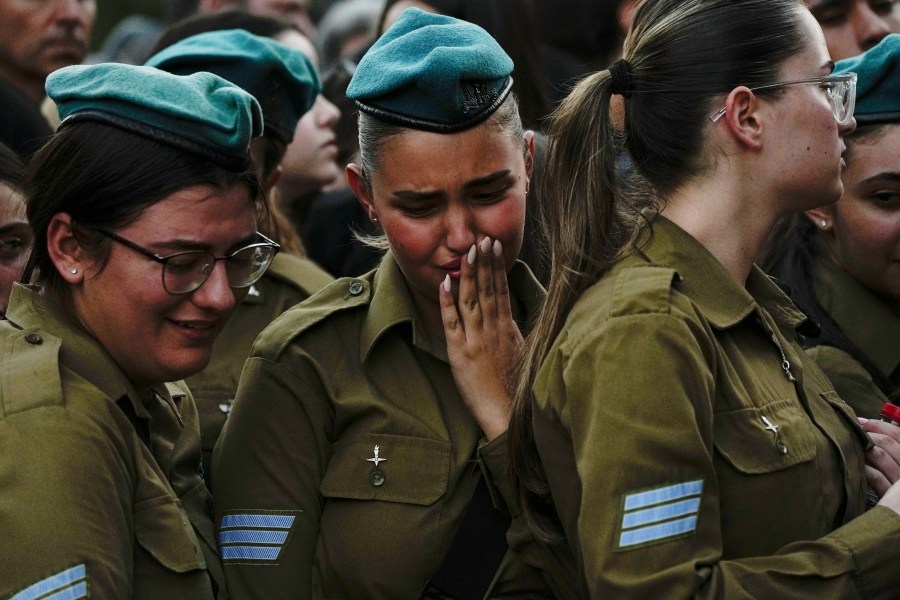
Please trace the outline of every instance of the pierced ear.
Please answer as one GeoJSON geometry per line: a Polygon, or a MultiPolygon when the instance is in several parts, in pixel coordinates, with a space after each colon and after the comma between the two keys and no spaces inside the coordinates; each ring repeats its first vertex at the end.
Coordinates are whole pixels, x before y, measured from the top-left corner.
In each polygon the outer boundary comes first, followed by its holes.
{"type": "Polygon", "coordinates": [[[358,164],[353,163],[349,163],[345,170],[348,183],[358,200],[369,217],[374,222],[378,222],[377,216],[377,212],[374,205],[370,184],[363,176],[362,169],[358,164]]]}
{"type": "Polygon", "coordinates": [[[47,239],[48,253],[57,270],[63,279],[72,284],[80,282],[83,278],[85,268],[91,266],[89,261],[72,229],[72,217],[67,213],[58,213],[52,217],[47,229],[47,239]]]}
{"type": "Polygon", "coordinates": [[[726,111],[722,118],[729,130],[738,142],[753,150],[758,150],[762,148],[762,140],[763,126],[760,111],[760,102],[753,92],[745,86],[740,86],[733,89],[729,94],[726,100],[726,111]]]}
{"type": "Polygon", "coordinates": [[[532,176],[535,162],[535,145],[534,141],[535,135],[533,131],[530,130],[525,132],[524,136],[525,152],[525,159],[526,175],[528,182],[526,185],[526,193],[532,176]]]}
{"type": "Polygon", "coordinates": [[[825,232],[833,231],[833,213],[830,205],[816,208],[805,211],[804,214],[817,228],[825,232]]]}

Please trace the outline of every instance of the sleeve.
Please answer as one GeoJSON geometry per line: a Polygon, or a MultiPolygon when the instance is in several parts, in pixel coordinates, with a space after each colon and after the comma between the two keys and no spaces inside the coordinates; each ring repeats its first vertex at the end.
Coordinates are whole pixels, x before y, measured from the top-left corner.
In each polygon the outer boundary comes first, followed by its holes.
{"type": "MultiPolygon", "coordinates": [[[[291,360],[275,362],[259,357],[251,357],[244,367],[234,407],[214,451],[213,468],[216,479],[215,505],[219,547],[230,595],[236,600],[249,599],[311,598],[313,566],[323,501],[319,489],[330,455],[328,436],[331,421],[328,397],[316,373],[305,358],[294,354],[291,360]]],[[[290,348],[288,354],[300,352],[297,348],[290,348]]]]}
{"type": "Polygon", "coordinates": [[[889,401],[875,383],[868,371],[849,354],[832,346],[821,345],[806,350],[829,379],[840,397],[860,416],[872,419],[878,419],[883,405],[889,401]]]}
{"type": "Polygon", "coordinates": [[[20,599],[44,597],[77,598],[125,598],[132,596],[133,527],[131,521],[131,481],[122,445],[116,443],[114,424],[108,428],[80,413],[57,406],[33,409],[9,416],[0,422],[0,532],[0,597],[20,599]]]}
{"type": "Polygon", "coordinates": [[[900,517],[887,510],[874,510],[820,539],[791,544],[772,555],[724,561],[720,505],[712,438],[715,380],[712,339],[693,321],[666,314],[645,314],[616,317],[567,351],[551,353],[545,398],[538,397],[536,408],[546,420],[546,401],[556,405],[557,430],[566,430],[569,438],[549,439],[547,433],[534,430],[541,455],[551,457],[545,465],[566,533],[582,564],[583,579],[591,598],[782,598],[887,598],[897,596],[887,572],[900,557],[896,536],[900,529],[900,517]],[[554,465],[560,444],[570,444],[570,470],[577,471],[577,487],[563,498],[556,491],[565,488],[565,462],[554,465]]]}
{"type": "Polygon", "coordinates": [[[545,598],[549,589],[558,598],[570,598],[577,597],[576,589],[568,586],[568,582],[575,581],[574,574],[571,570],[571,561],[559,561],[557,552],[551,552],[547,546],[535,540],[517,505],[510,483],[508,468],[508,439],[505,433],[488,442],[482,442],[478,449],[479,462],[493,499],[495,508],[506,511],[511,517],[511,523],[506,535],[511,550],[498,571],[508,576],[509,584],[495,585],[493,598],[545,598]]]}

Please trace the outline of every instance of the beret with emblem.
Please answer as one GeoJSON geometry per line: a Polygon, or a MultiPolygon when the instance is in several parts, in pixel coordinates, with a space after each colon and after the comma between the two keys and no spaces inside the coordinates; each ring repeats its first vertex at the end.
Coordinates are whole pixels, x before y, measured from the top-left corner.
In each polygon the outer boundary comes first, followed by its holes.
{"type": "Polygon", "coordinates": [[[484,121],[498,108],[511,91],[513,62],[494,39],[481,27],[458,19],[408,8],[376,42],[359,62],[347,90],[347,97],[355,101],[359,110],[387,122],[416,129],[439,132],[460,131],[484,121]]]}
{"type": "Polygon", "coordinates": [[[45,85],[48,96],[55,102],[61,119],[59,130],[83,121],[99,122],[117,127],[209,160],[231,171],[240,171],[248,168],[250,140],[262,133],[262,113],[255,98],[237,86],[211,73],[199,73],[189,76],[178,76],[150,67],[111,63],[71,66],[60,69],[48,76],[45,85]]]}
{"type": "Polygon", "coordinates": [[[183,39],[150,57],[145,64],[178,75],[187,75],[200,71],[211,72],[233,83],[253,95],[262,107],[266,134],[275,137],[284,143],[291,143],[298,120],[313,106],[321,87],[314,66],[302,52],[282,45],[270,39],[258,36],[241,29],[233,29],[202,33],[183,39]]]}
{"type": "Polygon", "coordinates": [[[900,122],[900,34],[891,34],[882,39],[877,45],[860,55],[837,62],[834,74],[853,72],[857,73],[857,88],[854,115],[859,125],[866,125],[891,122],[900,122]]]}

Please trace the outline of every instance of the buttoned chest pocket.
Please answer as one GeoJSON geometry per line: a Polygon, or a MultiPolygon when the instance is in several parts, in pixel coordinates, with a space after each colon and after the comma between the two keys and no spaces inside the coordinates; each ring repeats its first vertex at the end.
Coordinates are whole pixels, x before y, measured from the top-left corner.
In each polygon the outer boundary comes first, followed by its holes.
{"type": "Polygon", "coordinates": [[[135,505],[133,514],[135,535],[139,548],[136,548],[135,571],[135,580],[145,576],[150,580],[164,578],[164,573],[182,574],[206,569],[206,565],[200,545],[186,512],[182,509],[178,500],[169,496],[163,496],[141,502],[135,505]]]}
{"type": "Polygon", "coordinates": [[[761,408],[747,407],[715,414],[714,427],[714,444],[719,455],[740,473],[752,475],[779,471],[814,460],[816,453],[815,429],[808,417],[794,401],[785,400],[771,403],[761,408]]]}
{"type": "Polygon", "coordinates": [[[427,579],[427,574],[433,573],[445,551],[448,515],[444,512],[450,469],[450,443],[429,439],[390,435],[367,435],[356,439],[342,441],[336,445],[320,487],[324,499],[314,573],[314,587],[325,598],[363,597],[366,589],[380,589],[385,597],[416,597],[427,579]]]}

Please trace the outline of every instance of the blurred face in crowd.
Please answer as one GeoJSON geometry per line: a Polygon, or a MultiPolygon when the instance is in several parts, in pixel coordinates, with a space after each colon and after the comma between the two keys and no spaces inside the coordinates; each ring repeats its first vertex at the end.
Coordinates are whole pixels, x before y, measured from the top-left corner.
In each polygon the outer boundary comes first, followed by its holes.
{"type": "Polygon", "coordinates": [[[844,193],[838,203],[807,213],[816,225],[822,229],[828,256],[840,267],[874,292],[900,300],[900,125],[888,125],[883,131],[857,141],[850,139],[847,166],[843,173],[844,193]]]}
{"type": "Polygon", "coordinates": [[[309,0],[246,0],[245,8],[248,12],[276,17],[291,23],[306,35],[311,38],[315,36],[316,29],[309,12],[309,0]]]}
{"type": "Polygon", "coordinates": [[[810,10],[823,29],[831,58],[836,61],[857,55],[874,46],[889,33],[900,33],[900,7],[897,0],[807,0],[810,10]]]}
{"type": "Polygon", "coordinates": [[[96,12],[96,0],[0,0],[0,77],[11,81],[33,98],[37,104],[44,96],[44,79],[52,72],[65,66],[81,63],[86,55],[96,12]]]}
{"type": "MultiPolygon", "coordinates": [[[[334,127],[341,115],[340,110],[320,93],[313,107],[301,117],[298,123],[293,140],[288,146],[282,163],[283,173],[279,186],[283,200],[288,202],[315,192],[332,183],[341,175],[341,166],[337,164],[338,149],[334,127]]],[[[287,32],[276,39],[281,43],[304,53],[318,69],[318,55],[308,38],[296,32],[287,32]]]]}
{"type": "Polygon", "coordinates": [[[0,316],[4,315],[7,307],[12,284],[20,279],[31,248],[32,233],[25,217],[25,204],[21,193],[0,181],[0,316]]]}

